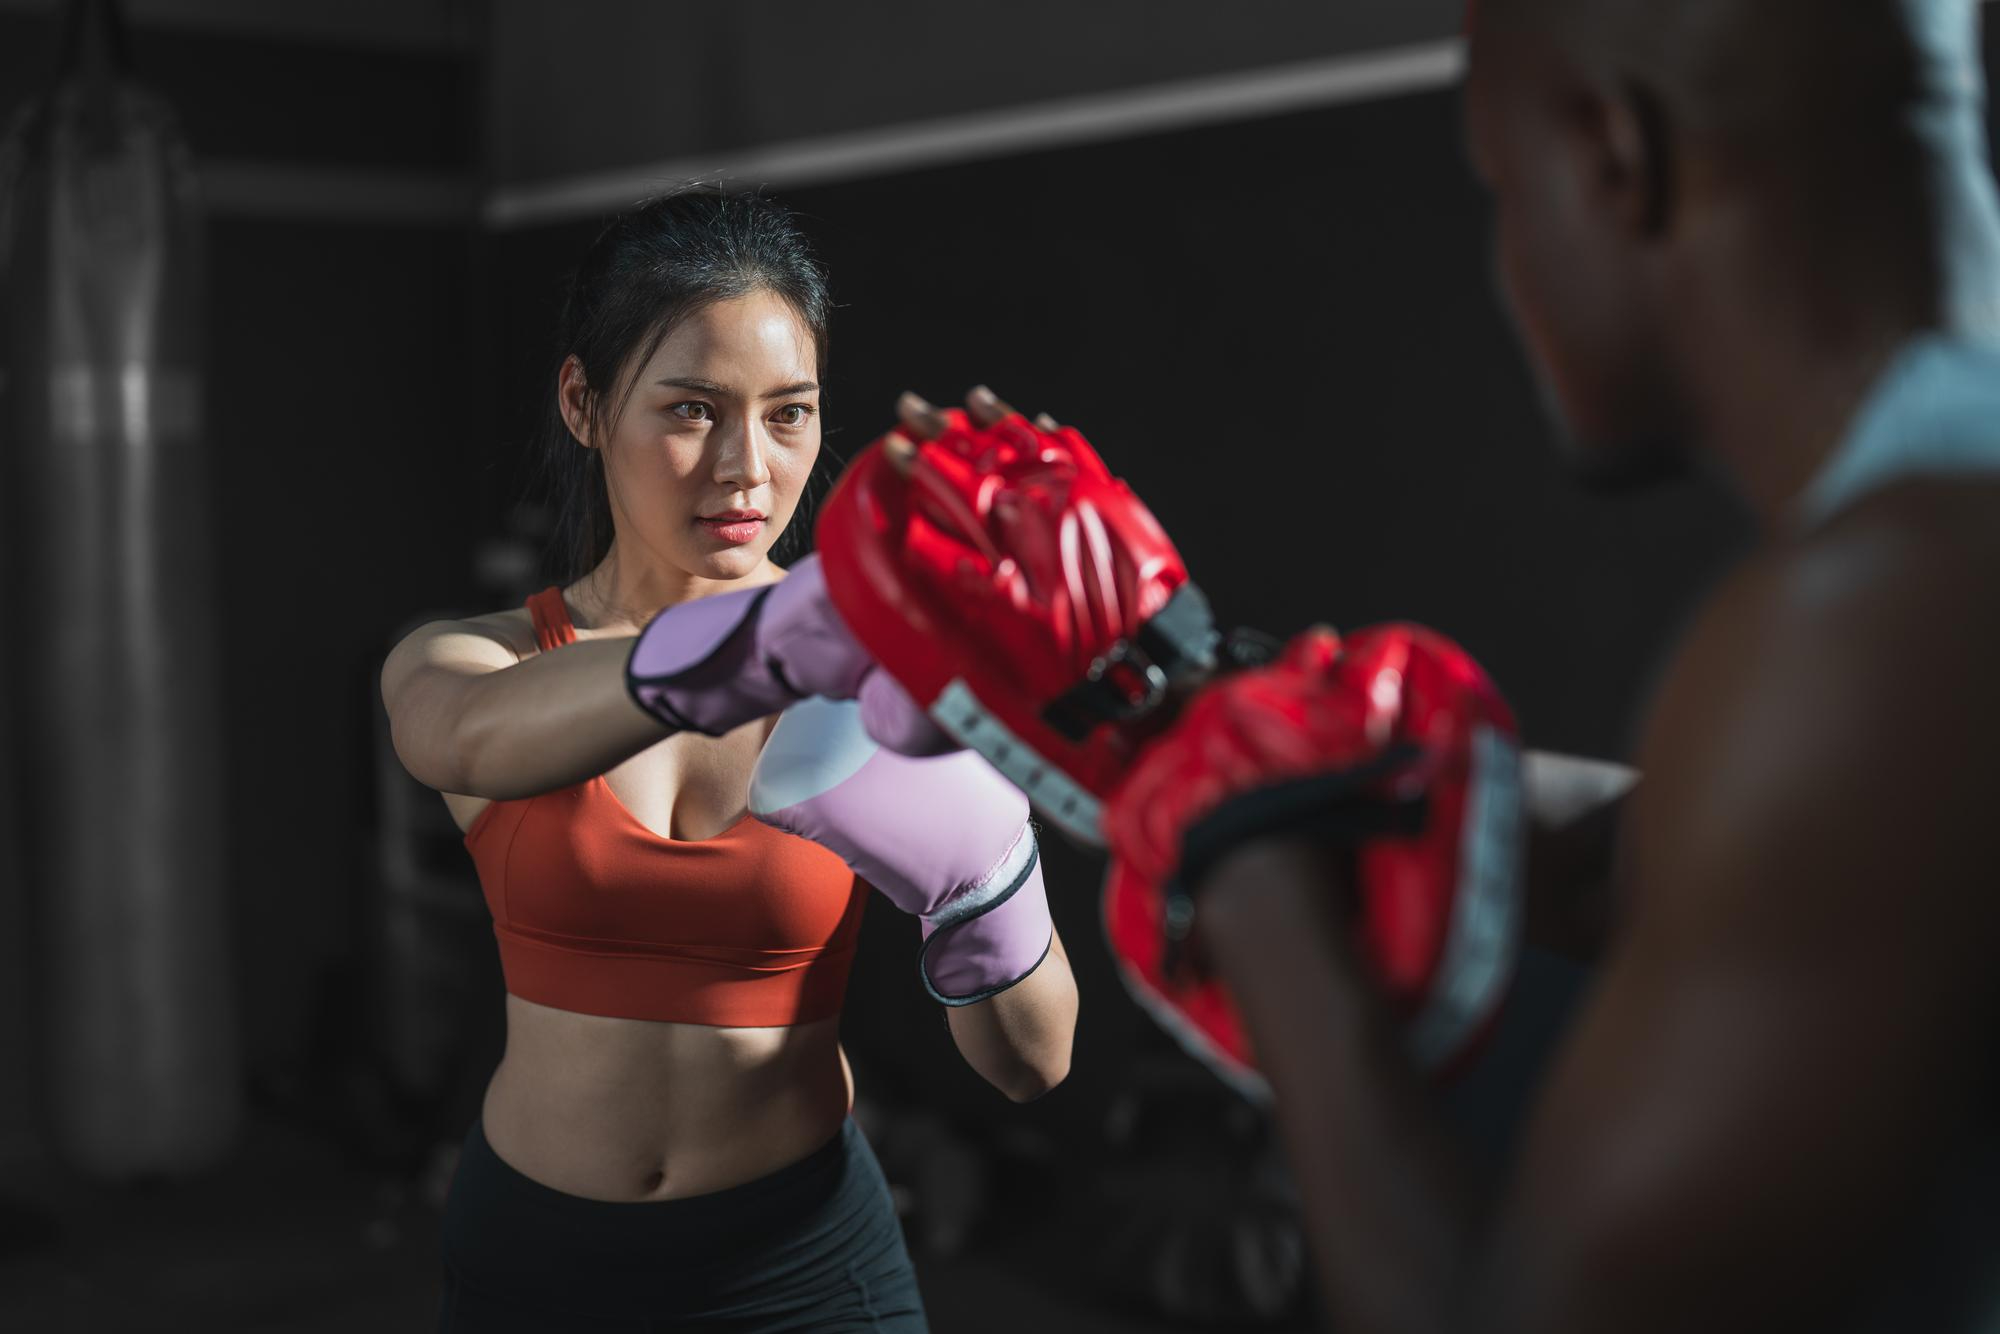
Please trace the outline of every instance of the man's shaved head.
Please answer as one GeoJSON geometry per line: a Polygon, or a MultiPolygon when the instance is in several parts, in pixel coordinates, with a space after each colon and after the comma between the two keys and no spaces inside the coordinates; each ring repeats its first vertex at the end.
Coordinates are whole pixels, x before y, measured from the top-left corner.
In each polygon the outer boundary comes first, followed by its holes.
{"type": "Polygon", "coordinates": [[[1943,274],[1973,249],[2000,254],[2000,221],[1986,159],[1977,0],[1479,0],[1472,16],[1467,102],[1469,150],[1496,198],[1500,278],[1545,387],[1589,475],[1635,478],[1674,464],[1712,425],[1716,364],[1734,335],[1751,354],[1772,355],[1787,342],[1781,323],[1827,342],[1848,337],[1847,355],[1937,321],[1937,308],[1954,300],[1943,274]]]}
{"type": "Polygon", "coordinates": [[[1883,133],[1911,108],[1978,101],[1983,87],[1977,52],[1977,0],[1481,0],[1475,20],[1483,31],[1501,40],[1534,42],[1587,78],[1641,83],[1655,90],[1678,125],[1691,134],[1724,136],[1743,146],[1803,148],[1836,142],[1844,133],[1883,133]]]}

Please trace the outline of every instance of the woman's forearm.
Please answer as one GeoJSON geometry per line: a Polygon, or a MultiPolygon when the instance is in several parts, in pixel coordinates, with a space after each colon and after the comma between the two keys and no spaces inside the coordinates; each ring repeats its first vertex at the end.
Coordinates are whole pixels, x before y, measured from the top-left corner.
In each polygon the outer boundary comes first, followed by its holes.
{"type": "Polygon", "coordinates": [[[556,790],[599,775],[664,738],[668,729],[633,703],[625,686],[624,666],[633,641],[624,637],[579,642],[482,676],[465,690],[453,733],[464,794],[504,801],[556,790]]]}
{"type": "Polygon", "coordinates": [[[971,1005],[946,1008],[948,1023],[959,1051],[974,1070],[1015,1102],[1027,1102],[1046,1093],[1067,1077],[1078,1006],[1077,987],[1059,935],[1052,935],[1048,954],[1032,974],[993,998],[971,1005]]]}

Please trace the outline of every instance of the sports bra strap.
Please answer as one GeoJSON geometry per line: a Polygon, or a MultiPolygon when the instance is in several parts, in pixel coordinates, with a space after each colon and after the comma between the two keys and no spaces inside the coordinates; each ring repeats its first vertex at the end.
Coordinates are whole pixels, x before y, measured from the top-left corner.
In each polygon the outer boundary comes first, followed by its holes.
{"type": "Polygon", "coordinates": [[[545,651],[575,642],[576,634],[559,586],[552,586],[529,597],[526,604],[530,611],[539,649],[545,651]]]}

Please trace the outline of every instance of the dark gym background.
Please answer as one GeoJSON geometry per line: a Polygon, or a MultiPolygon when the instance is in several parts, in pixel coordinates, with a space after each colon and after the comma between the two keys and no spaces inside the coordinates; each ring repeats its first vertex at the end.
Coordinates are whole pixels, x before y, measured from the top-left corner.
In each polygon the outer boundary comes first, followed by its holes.
{"type": "MultiPolygon", "coordinates": [[[[1462,162],[1450,65],[1456,0],[1027,0],[998,4],[425,0],[130,0],[137,70],[180,113],[209,205],[209,439],[220,555],[231,927],[252,1116],[228,1164],[189,1183],[120,1188],[83,1182],[43,1151],[22,878],[0,861],[0,1329],[422,1330],[432,1317],[436,1186],[497,1052],[500,984],[482,921],[397,907],[389,880],[471,886],[469,862],[404,800],[380,756],[375,674],[393,635],[427,613],[494,607],[536,529],[518,503],[524,445],[547,386],[555,284],[605,213],[675,167],[761,182],[805,215],[839,298],[826,409],[833,450],[856,451],[886,425],[901,387],[947,402],[975,380],[1083,428],[1158,512],[1226,618],[1273,630],[1410,617],[1443,627],[1489,664],[1539,746],[1616,758],[1679,617],[1748,534],[1730,503],[1697,485],[1609,503],[1568,484],[1488,282],[1484,207],[1462,162]],[[393,980],[398,922],[428,951],[415,993],[393,980]],[[1323,76],[1327,93],[1258,98],[1323,76]]],[[[902,1140],[883,1156],[903,1195],[935,1328],[1154,1329],[1220,1295],[1173,1295],[1171,1269],[1227,1293],[1219,1240],[1171,1220],[1192,1201],[1257,1199],[1258,1129],[1126,1000],[1098,941],[1095,862],[1049,839],[1050,889],[1084,997],[1071,1079],[1037,1104],[1014,1107],[965,1068],[908,969],[911,924],[872,909],[842,1028],[862,1089],[902,1140]],[[1202,1160],[1189,1141],[1246,1145],[1202,1160]]],[[[1460,1114],[1498,1144],[1571,980],[1541,959],[1502,1043],[1459,1096],[1460,1114]]],[[[58,16],[49,0],[0,1],[0,101],[16,106],[47,79],[58,16]]],[[[1271,1328],[1306,1328],[1311,1311],[1292,1306],[1271,1328]]]]}

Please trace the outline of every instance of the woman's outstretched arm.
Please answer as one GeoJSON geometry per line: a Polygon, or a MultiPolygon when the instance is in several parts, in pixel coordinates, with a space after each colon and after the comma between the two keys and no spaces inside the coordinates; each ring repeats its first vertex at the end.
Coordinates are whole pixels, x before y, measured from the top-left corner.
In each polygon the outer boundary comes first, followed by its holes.
{"type": "Polygon", "coordinates": [[[391,652],[382,672],[382,691],[398,756],[414,778],[439,791],[499,800],[514,799],[559,789],[600,774],[665,737],[670,730],[635,704],[626,690],[624,666],[633,641],[624,637],[587,640],[523,660],[494,630],[471,621],[438,621],[417,628],[391,652]]]}

